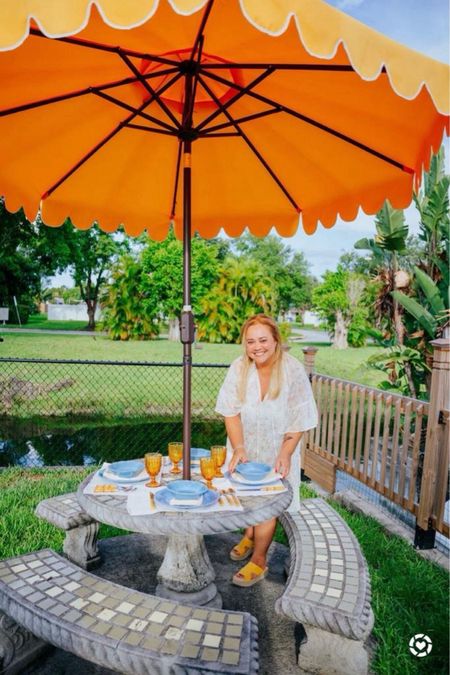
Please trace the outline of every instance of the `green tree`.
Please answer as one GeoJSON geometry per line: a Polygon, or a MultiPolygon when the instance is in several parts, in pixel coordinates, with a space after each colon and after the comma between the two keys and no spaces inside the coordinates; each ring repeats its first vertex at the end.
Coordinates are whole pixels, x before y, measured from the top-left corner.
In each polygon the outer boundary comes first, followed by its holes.
{"type": "Polygon", "coordinates": [[[245,258],[228,257],[224,262],[219,272],[219,279],[210,291],[201,301],[202,311],[198,318],[197,325],[197,334],[198,338],[209,342],[234,343],[238,341],[241,327],[245,320],[256,313],[264,313],[273,314],[276,303],[276,292],[273,282],[267,275],[263,266],[256,261],[245,258]]]}
{"type": "MultiPolygon", "coordinates": [[[[21,321],[26,321],[42,291],[42,277],[53,275],[56,271],[64,269],[67,263],[67,248],[61,244],[62,240],[60,235],[59,228],[49,228],[41,226],[39,219],[35,222],[31,222],[26,218],[22,208],[14,213],[10,213],[5,206],[4,200],[0,197],[0,305],[7,306],[13,309],[13,298],[15,297],[20,309],[21,321]]],[[[9,313],[14,317],[15,311],[9,313]]]]}
{"type": "Polygon", "coordinates": [[[256,261],[262,265],[266,273],[274,283],[277,293],[277,305],[274,311],[284,313],[293,308],[302,311],[310,305],[312,289],[314,284],[314,279],[309,270],[309,265],[302,252],[295,252],[278,237],[274,235],[260,238],[247,233],[237,240],[233,247],[240,258],[248,258],[256,261]]]}
{"type": "Polygon", "coordinates": [[[149,308],[142,290],[143,267],[140,260],[134,258],[129,254],[125,254],[118,261],[112,271],[110,284],[103,294],[102,304],[104,308],[103,325],[108,331],[110,337],[114,340],[149,339],[158,334],[158,329],[155,314],[149,314],[149,308]]]}
{"type": "Polygon", "coordinates": [[[408,227],[405,222],[404,211],[393,209],[387,200],[375,217],[376,236],[372,239],[364,238],[357,241],[354,245],[356,249],[366,249],[372,253],[372,263],[377,271],[377,281],[379,285],[379,291],[375,306],[377,317],[380,324],[384,322],[386,332],[395,334],[397,343],[401,345],[404,341],[404,327],[402,319],[402,313],[397,300],[390,294],[402,285],[406,277],[399,272],[399,255],[406,253],[406,244],[408,233],[408,227]]]}
{"type": "Polygon", "coordinates": [[[450,183],[450,177],[444,174],[444,157],[442,148],[437,155],[433,156],[419,192],[414,195],[414,201],[419,213],[419,235],[408,239],[404,250],[398,254],[398,258],[409,272],[409,277],[401,289],[389,283],[385,283],[384,306],[380,301],[380,293],[377,299],[379,303],[378,314],[390,315],[386,309],[395,305],[402,309],[403,340],[394,342],[387,331],[382,335],[373,333],[387,350],[371,358],[368,363],[389,375],[384,384],[386,388],[395,388],[413,397],[427,398],[430,385],[430,367],[432,355],[431,340],[440,336],[449,322],[449,227],[450,223],[448,190],[450,183]]]}
{"type": "Polygon", "coordinates": [[[423,245],[423,254],[418,265],[435,283],[445,282],[448,277],[449,249],[450,220],[449,203],[449,195],[450,177],[444,173],[444,152],[442,147],[439,152],[432,157],[428,171],[424,176],[423,186],[418,193],[414,195],[414,201],[420,217],[420,229],[419,238],[423,245]]]}
{"type": "Polygon", "coordinates": [[[79,288],[81,298],[87,305],[88,322],[87,329],[95,330],[95,314],[104,285],[107,283],[112,266],[117,260],[119,256],[129,248],[128,240],[122,237],[121,233],[111,234],[103,232],[95,225],[86,230],[78,230],[71,225],[70,221],[66,221],[64,235],[68,250],[69,266],[75,285],[79,288]]]}
{"type": "Polygon", "coordinates": [[[332,334],[332,346],[337,349],[344,349],[348,347],[350,336],[352,346],[359,346],[364,343],[365,323],[367,312],[363,302],[364,293],[366,284],[362,275],[345,270],[339,264],[336,271],[326,271],[323,277],[323,281],[313,291],[313,308],[325,321],[328,329],[332,334]]]}
{"type": "MultiPolygon", "coordinates": [[[[150,315],[160,315],[169,318],[169,339],[179,339],[179,317],[182,309],[183,299],[183,261],[182,242],[178,241],[172,231],[166,240],[159,242],[149,241],[143,252],[142,260],[143,264],[142,290],[145,296],[145,304],[150,315]]],[[[198,237],[192,238],[191,291],[194,316],[201,310],[201,300],[214,284],[218,277],[219,262],[218,257],[220,249],[214,242],[202,240],[198,237]]]]}

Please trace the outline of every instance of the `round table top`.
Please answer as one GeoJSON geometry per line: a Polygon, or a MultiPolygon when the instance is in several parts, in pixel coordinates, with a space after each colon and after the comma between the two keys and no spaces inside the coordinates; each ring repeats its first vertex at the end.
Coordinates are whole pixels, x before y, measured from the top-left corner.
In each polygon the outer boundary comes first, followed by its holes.
{"type": "Polygon", "coordinates": [[[230,511],[196,512],[196,510],[164,512],[146,515],[133,516],[128,513],[126,506],[127,494],[102,494],[94,495],[82,493],[94,474],[90,474],[80,485],[77,492],[77,499],[84,510],[97,521],[135,532],[160,535],[183,534],[211,534],[231,531],[263,522],[279,515],[285,511],[291,502],[293,494],[291,484],[286,480],[282,481],[287,488],[286,492],[266,494],[262,496],[239,497],[244,511],[230,511]]]}

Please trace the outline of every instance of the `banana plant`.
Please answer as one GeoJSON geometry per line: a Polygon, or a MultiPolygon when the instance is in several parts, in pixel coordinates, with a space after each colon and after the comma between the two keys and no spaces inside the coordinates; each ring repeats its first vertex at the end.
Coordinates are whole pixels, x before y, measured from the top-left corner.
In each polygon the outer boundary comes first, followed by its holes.
{"type": "Polygon", "coordinates": [[[417,267],[413,267],[414,275],[417,287],[420,293],[419,299],[408,296],[400,291],[394,291],[392,295],[406,311],[417,321],[419,325],[425,332],[429,339],[434,339],[449,320],[450,293],[448,268],[444,270],[445,274],[445,284],[438,285],[427,273],[417,267]]]}

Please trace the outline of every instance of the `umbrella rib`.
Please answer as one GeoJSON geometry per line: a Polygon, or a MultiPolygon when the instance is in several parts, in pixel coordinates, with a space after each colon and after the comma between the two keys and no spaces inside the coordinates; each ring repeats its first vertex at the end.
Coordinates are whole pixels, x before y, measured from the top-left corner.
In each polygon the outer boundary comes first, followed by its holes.
{"type": "Polygon", "coordinates": [[[214,0],[209,0],[207,5],[204,11],[200,25],[198,29],[196,37],[194,41],[193,46],[191,51],[190,60],[194,60],[198,47],[202,47],[203,37],[203,33],[211,11],[212,7],[214,3],[214,0]]]}
{"type": "Polygon", "coordinates": [[[164,128],[169,132],[173,132],[174,128],[168,124],[159,119],[147,114],[143,112],[138,112],[136,108],[122,101],[100,91],[94,91],[93,93],[106,100],[130,112],[136,112],[139,116],[164,128]]]}
{"type": "Polygon", "coordinates": [[[206,138],[227,137],[236,137],[236,136],[240,137],[242,135],[238,132],[219,132],[217,133],[210,133],[201,135],[200,137],[203,138],[208,137],[206,138]]]}
{"type": "Polygon", "coordinates": [[[157,128],[133,123],[128,123],[126,126],[127,128],[134,129],[156,133],[167,135],[174,136],[179,133],[174,129],[170,131],[166,129],[157,128]]]}
{"type": "Polygon", "coordinates": [[[160,97],[159,93],[154,90],[125,53],[118,47],[117,52],[127,66],[134,74],[149,93],[177,128],[181,126],[178,120],[169,108],[160,97]]]}
{"type": "MultiPolygon", "coordinates": [[[[271,109],[248,115],[240,118],[236,118],[235,122],[239,124],[256,119],[267,116],[277,113],[282,112],[280,108],[271,108],[271,109]]],[[[233,125],[231,122],[226,122],[210,127],[204,132],[199,135],[211,137],[213,134],[210,132],[215,132],[221,129],[227,128],[233,125]]]]}
{"type": "MultiPolygon", "coordinates": [[[[279,107],[281,111],[291,115],[303,121],[360,149],[408,173],[414,173],[413,169],[404,165],[396,160],[354,139],[349,136],[330,127],[293,109],[262,95],[256,93],[252,91],[246,91],[247,95],[262,102],[279,107]]],[[[243,90],[244,88],[239,85],[211,72],[203,73],[208,77],[221,83],[243,90]]]]}
{"type": "MultiPolygon", "coordinates": [[[[256,69],[260,70],[266,68],[270,65],[274,70],[300,70],[323,71],[352,72],[356,72],[354,68],[350,65],[330,64],[304,64],[282,63],[247,63],[226,62],[222,63],[208,63],[202,64],[202,68],[206,70],[227,69],[235,68],[240,70],[247,69],[256,69]]],[[[386,73],[385,67],[379,72],[386,73]]]]}
{"type": "Polygon", "coordinates": [[[247,135],[239,126],[232,116],[201,76],[199,76],[199,80],[209,95],[222,110],[225,115],[245,142],[268,172],[297,211],[300,212],[301,210],[295,200],[267,162],[247,135]]]}
{"type": "MultiPolygon", "coordinates": [[[[39,30],[31,27],[29,34],[33,36],[63,42],[77,46],[83,47],[116,54],[119,52],[119,47],[116,46],[112,46],[88,40],[72,37],[66,37],[52,38],[46,35],[39,30]]],[[[134,57],[157,62],[162,64],[171,66],[176,68],[179,64],[179,61],[160,56],[153,55],[146,52],[141,52],[124,48],[120,48],[121,52],[129,57],[134,57]]]]}
{"type": "MultiPolygon", "coordinates": [[[[97,93],[109,89],[135,83],[138,81],[136,77],[128,77],[120,80],[89,87],[59,95],[37,100],[2,110],[0,110],[0,117],[24,111],[78,97],[93,93],[97,93]]],[[[163,74],[178,73],[178,69],[172,68],[158,72],[159,75],[163,74]]],[[[153,73],[144,77],[156,77],[156,73],[153,73]]]]}
{"type": "MultiPolygon", "coordinates": [[[[224,109],[227,109],[252,89],[274,72],[269,65],[266,70],[244,87],[238,85],[230,87],[240,90],[234,95],[223,105],[224,109]]],[[[197,127],[197,132],[202,129],[219,115],[223,110],[216,110],[201,122],[197,127]]],[[[203,66],[202,66],[200,72],[203,72],[203,66]]],[[[209,75],[209,73],[205,73],[205,75],[209,75]]]]}
{"type": "MultiPolygon", "coordinates": [[[[151,100],[144,101],[139,108],[123,120],[102,139],[87,153],[77,162],[49,188],[42,194],[42,199],[46,199],[90,158],[117,134],[120,130],[128,125],[130,121],[146,108],[153,101],[151,100]]],[[[160,93],[171,86],[182,76],[178,72],[177,75],[168,82],[161,88],[160,93]]]]}
{"type": "Polygon", "coordinates": [[[178,189],[181,161],[183,145],[183,141],[180,139],[179,141],[177,159],[175,178],[174,190],[172,204],[171,213],[170,217],[172,220],[175,216],[176,210],[176,201],[178,189]]]}
{"type": "MultiPolygon", "coordinates": [[[[182,124],[183,128],[187,125],[192,128],[192,120],[194,107],[198,81],[199,66],[200,64],[203,50],[204,40],[204,36],[199,33],[198,40],[198,48],[196,61],[197,67],[193,76],[192,93],[189,108],[184,116],[182,124]]],[[[212,7],[212,1],[211,4],[212,7]]]]}

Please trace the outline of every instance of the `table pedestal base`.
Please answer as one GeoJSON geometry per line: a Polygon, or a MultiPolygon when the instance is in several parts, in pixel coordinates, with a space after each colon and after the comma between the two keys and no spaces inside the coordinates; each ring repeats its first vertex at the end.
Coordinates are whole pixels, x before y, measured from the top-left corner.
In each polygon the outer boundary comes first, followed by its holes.
{"type": "Polygon", "coordinates": [[[222,601],[216,586],[213,582],[215,578],[215,573],[208,556],[202,535],[172,535],[168,537],[167,546],[163,562],[157,573],[158,586],[156,588],[156,595],[186,603],[222,607],[222,601]]]}

